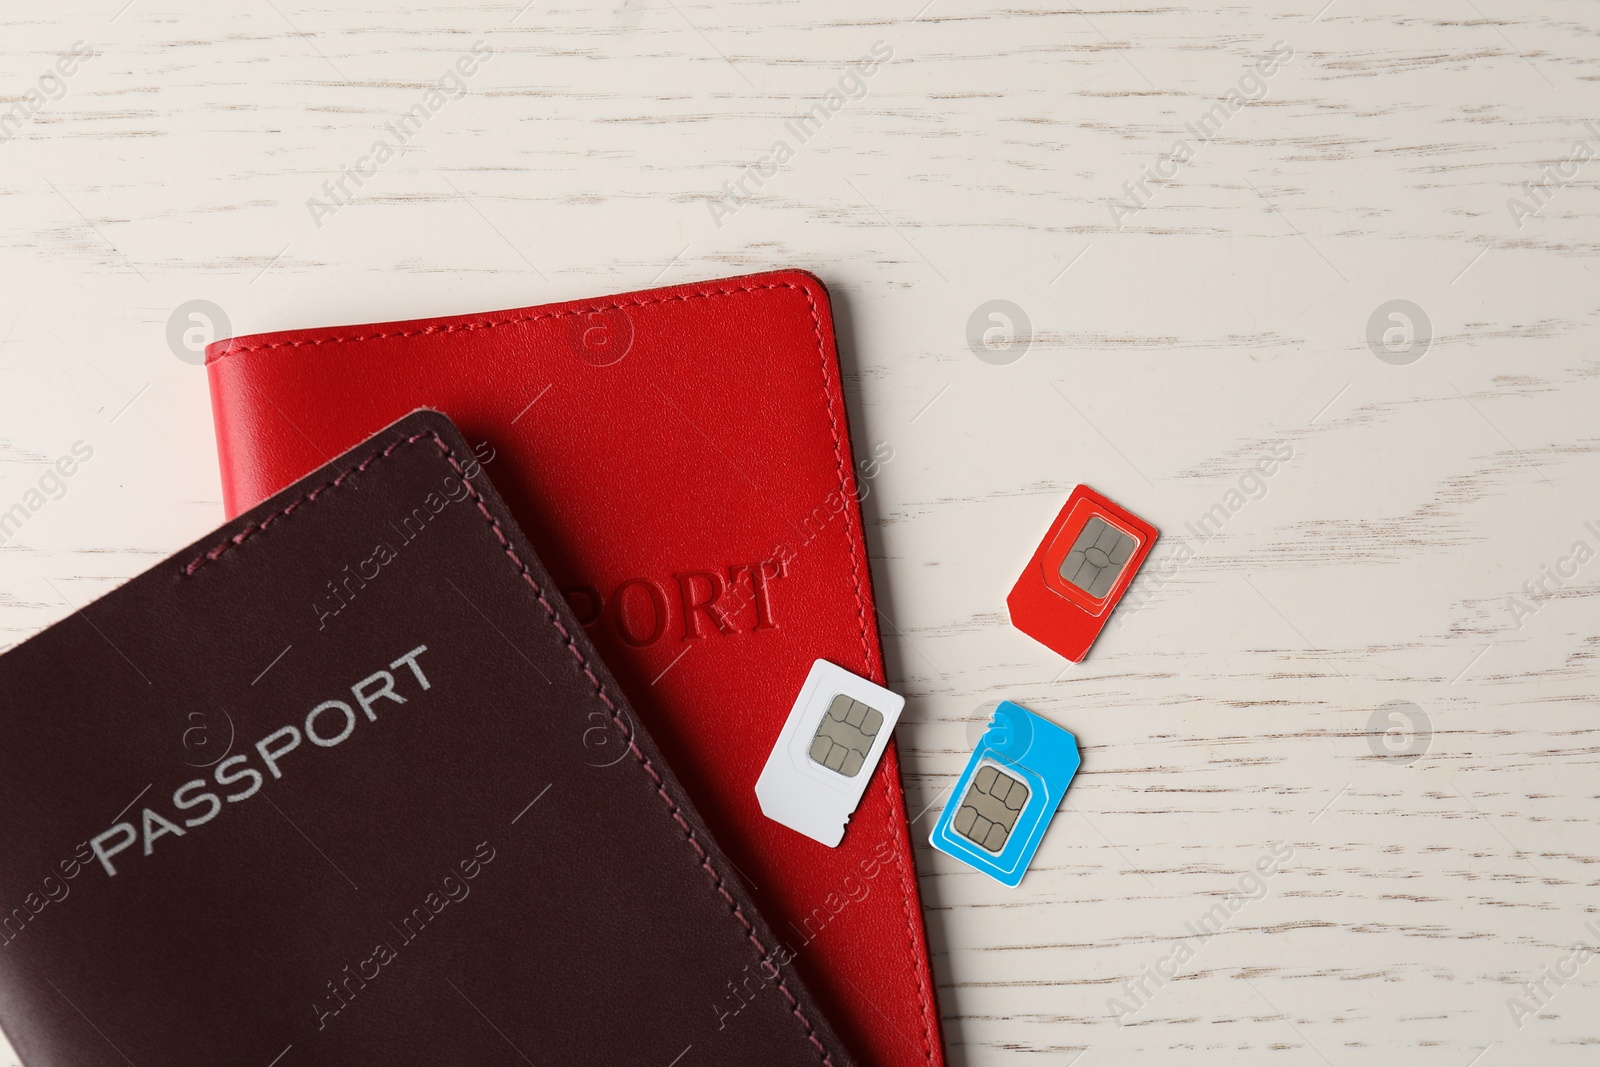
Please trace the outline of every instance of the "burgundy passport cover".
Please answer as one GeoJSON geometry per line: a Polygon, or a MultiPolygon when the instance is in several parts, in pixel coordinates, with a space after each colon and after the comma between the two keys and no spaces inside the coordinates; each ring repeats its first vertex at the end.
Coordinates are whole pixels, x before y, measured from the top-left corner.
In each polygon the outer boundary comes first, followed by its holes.
{"type": "MultiPolygon", "coordinates": [[[[445,411],[481,453],[496,485],[784,943],[800,972],[856,1056],[884,1067],[938,1067],[944,1059],[902,790],[892,742],[838,848],[832,850],[762,816],[753,785],[814,660],[821,657],[882,684],[883,668],[858,502],[857,463],[866,471],[881,455],[852,457],[827,291],[807,272],[785,271],[571,303],[451,318],[299,331],[218,341],[207,355],[225,498],[230,514],[249,506],[411,409],[423,405],[445,411]]],[[[333,613],[345,594],[337,587],[320,603],[333,613]]],[[[737,989],[718,1010],[738,1011],[737,989]]],[[[616,758],[597,742],[594,761],[616,758]]]]}
{"type": "Polygon", "coordinates": [[[453,426],[436,412],[417,412],[135,580],[0,658],[0,856],[0,1022],[29,1067],[421,1064],[526,1065],[706,1064],[819,1065],[851,1063],[654,746],[453,426]],[[335,617],[313,611],[346,561],[382,561],[335,617]],[[621,756],[597,766],[596,730],[621,756]],[[738,988],[737,1012],[721,1009],[738,988]]]}

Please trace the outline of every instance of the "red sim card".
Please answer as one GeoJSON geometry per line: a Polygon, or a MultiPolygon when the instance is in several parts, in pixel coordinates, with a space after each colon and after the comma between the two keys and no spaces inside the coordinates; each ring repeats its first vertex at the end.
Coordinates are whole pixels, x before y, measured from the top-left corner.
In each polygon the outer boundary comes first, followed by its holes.
{"type": "Polygon", "coordinates": [[[1074,489],[1006,600],[1014,626],[1071,661],[1083,660],[1159,536],[1157,529],[1084,485],[1074,489]]]}

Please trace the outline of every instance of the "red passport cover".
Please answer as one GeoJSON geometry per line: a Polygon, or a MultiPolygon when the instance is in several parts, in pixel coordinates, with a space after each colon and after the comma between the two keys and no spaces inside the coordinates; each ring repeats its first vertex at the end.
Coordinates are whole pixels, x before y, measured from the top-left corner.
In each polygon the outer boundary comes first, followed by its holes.
{"type": "MultiPolygon", "coordinates": [[[[828,294],[819,280],[804,271],[783,271],[591,300],[466,316],[266,334],[219,341],[208,348],[207,363],[227,511],[236,515],[420,405],[444,411],[466,435],[577,615],[793,957],[793,964],[862,1061],[896,1067],[943,1064],[942,1043],[895,748],[892,741],[838,849],[830,849],[764,817],[753,792],[756,779],[814,660],[821,657],[882,684],[884,676],[828,294]]],[[[324,622],[361,596],[359,565],[312,608],[324,622]]],[[[762,988],[731,974],[726,997],[705,1009],[728,1023],[762,988]]],[[[621,756],[610,732],[597,728],[588,758],[599,766],[621,756]]]]}

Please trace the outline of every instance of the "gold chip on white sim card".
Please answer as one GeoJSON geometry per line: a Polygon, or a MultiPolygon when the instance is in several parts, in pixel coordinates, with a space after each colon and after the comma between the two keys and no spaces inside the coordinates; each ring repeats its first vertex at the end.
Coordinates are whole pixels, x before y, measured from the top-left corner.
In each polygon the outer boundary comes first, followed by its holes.
{"type": "Polygon", "coordinates": [[[838,845],[886,746],[905,703],[903,697],[820,658],[813,665],[758,780],[756,791],[764,815],[832,848],[838,845]]]}

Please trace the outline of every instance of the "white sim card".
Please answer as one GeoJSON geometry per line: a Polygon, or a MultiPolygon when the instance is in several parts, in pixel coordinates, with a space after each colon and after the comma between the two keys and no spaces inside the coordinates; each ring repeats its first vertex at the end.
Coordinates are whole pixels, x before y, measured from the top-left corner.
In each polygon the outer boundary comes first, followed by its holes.
{"type": "Polygon", "coordinates": [[[838,845],[888,742],[904,706],[905,698],[820,658],[813,665],[755,786],[764,815],[830,847],[838,845]]]}

